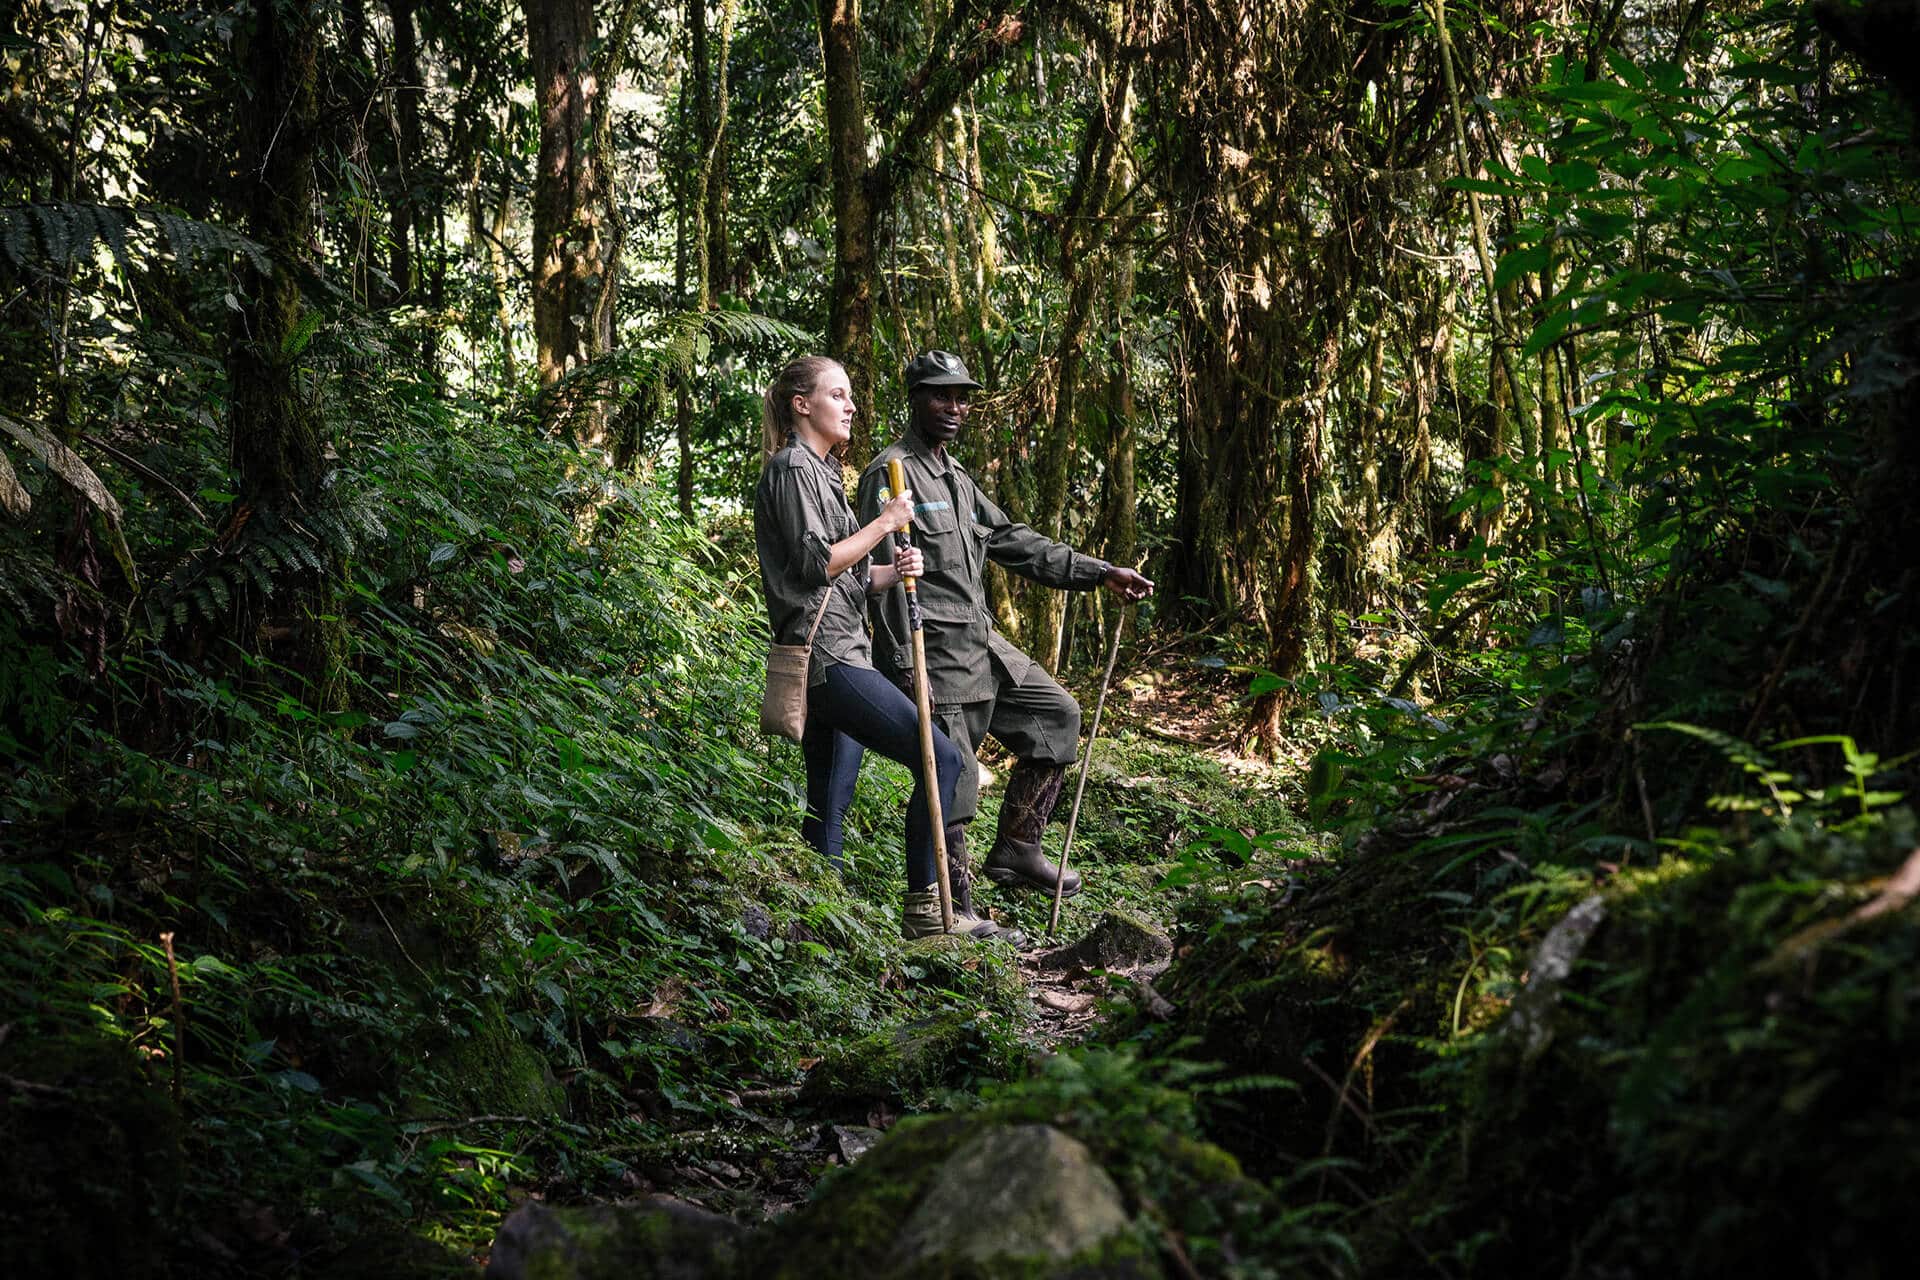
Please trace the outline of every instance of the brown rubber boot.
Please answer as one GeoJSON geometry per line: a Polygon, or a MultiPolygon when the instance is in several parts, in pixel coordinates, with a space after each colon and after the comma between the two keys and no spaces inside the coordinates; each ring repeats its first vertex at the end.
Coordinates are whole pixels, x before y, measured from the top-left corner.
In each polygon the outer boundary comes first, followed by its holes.
{"type": "MultiPolygon", "coordinates": [[[[903,899],[902,937],[910,940],[944,934],[938,887],[931,887],[925,890],[908,892],[903,899]]],[[[961,914],[956,903],[952,935],[982,942],[995,941],[1013,942],[1013,938],[992,921],[961,914]]]]}
{"type": "MultiPolygon", "coordinates": [[[[988,878],[1001,885],[1019,885],[1053,891],[1061,873],[1057,864],[1045,856],[1041,845],[1044,828],[1061,795],[1065,774],[1064,766],[1020,760],[1010,772],[993,848],[983,868],[988,878]]],[[[1082,887],[1082,877],[1068,868],[1061,890],[1062,897],[1074,896],[1082,887]]]]}

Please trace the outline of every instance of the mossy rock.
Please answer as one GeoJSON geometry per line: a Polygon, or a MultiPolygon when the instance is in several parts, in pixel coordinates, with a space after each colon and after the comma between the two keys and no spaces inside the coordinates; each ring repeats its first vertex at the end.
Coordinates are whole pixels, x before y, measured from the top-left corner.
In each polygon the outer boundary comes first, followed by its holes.
{"type": "Polygon", "coordinates": [[[515,1212],[495,1242],[489,1280],[597,1280],[612,1276],[683,1280],[832,1280],[862,1274],[916,1280],[1156,1280],[1164,1274],[1157,1243],[1111,1171],[1121,1163],[1152,1166],[1150,1176],[1128,1175],[1152,1193],[1191,1247],[1206,1237],[1253,1238],[1273,1216],[1273,1204],[1224,1151],[1150,1124],[1122,1135],[1086,1132],[1084,1143],[1037,1116],[1032,1104],[902,1120],[856,1163],[828,1175],[810,1203],[784,1218],[751,1229],[677,1201],[558,1210],[534,1203],[515,1212]]]}
{"type": "Polygon", "coordinates": [[[944,1276],[978,1271],[984,1275],[1054,1275],[1151,1276],[1159,1272],[1144,1241],[1133,1232],[1119,1188],[1084,1145],[1048,1124],[992,1125],[969,1138],[934,1171],[916,1207],[901,1228],[885,1268],[886,1274],[944,1276]]]}
{"type": "Polygon", "coordinates": [[[736,1274],[735,1265],[746,1226],[681,1201],[659,1199],[641,1204],[554,1208],[530,1200],[504,1222],[494,1240],[486,1280],[722,1280],[736,1274]]]}
{"type": "Polygon", "coordinates": [[[918,970],[923,981],[978,999],[982,1005],[998,1012],[1010,1014],[1023,1006],[1027,998],[1027,987],[1014,962],[1014,949],[1000,944],[987,944],[955,935],[936,935],[904,943],[904,961],[910,970],[918,970]]]}
{"type": "Polygon", "coordinates": [[[517,1034],[498,1001],[485,1001],[478,1006],[479,1017],[465,1026],[465,1035],[450,1035],[430,1048],[421,1067],[433,1083],[427,1088],[407,1091],[431,1108],[435,1099],[470,1108],[477,1113],[552,1118],[565,1114],[565,1090],[554,1078],[545,1059],[517,1034]]]}
{"type": "Polygon", "coordinates": [[[974,1067],[993,1063],[994,1042],[982,1020],[974,1014],[957,1012],[908,1022],[835,1047],[809,1074],[801,1092],[803,1100],[816,1105],[835,1100],[904,1100],[940,1085],[956,1083],[970,1075],[974,1067]]]}
{"type": "Polygon", "coordinates": [[[1063,969],[1072,967],[1118,969],[1150,964],[1167,958],[1172,953],[1172,941],[1167,935],[1139,916],[1116,906],[1105,911],[1092,929],[1077,942],[1045,955],[1040,962],[1042,968],[1063,969]]]}
{"type": "Polygon", "coordinates": [[[738,1273],[759,1280],[826,1280],[863,1273],[912,1280],[999,1280],[1023,1277],[1078,1277],[1084,1280],[1131,1280],[1162,1275],[1154,1251],[1129,1222],[1118,1189],[1083,1146],[1046,1125],[1011,1125],[992,1112],[905,1119],[857,1164],[827,1180],[810,1204],[754,1236],[738,1273]],[[1044,1241],[1040,1222],[1063,1213],[1074,1221],[1044,1241]],[[1073,1173],[1048,1182],[1061,1171],[1045,1167],[1053,1161],[1074,1165],[1073,1173]],[[997,1188],[1011,1193],[1003,1205],[994,1195],[997,1188]]]}

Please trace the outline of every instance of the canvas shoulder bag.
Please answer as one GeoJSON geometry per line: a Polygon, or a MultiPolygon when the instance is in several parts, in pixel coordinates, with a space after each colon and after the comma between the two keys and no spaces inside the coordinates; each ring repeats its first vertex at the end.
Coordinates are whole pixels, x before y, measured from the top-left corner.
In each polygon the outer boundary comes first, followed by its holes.
{"type": "Polygon", "coordinates": [[[834,593],[834,584],[830,581],[804,643],[797,645],[770,644],[761,712],[761,729],[767,734],[799,741],[804,733],[807,704],[807,692],[811,645],[834,593]]]}

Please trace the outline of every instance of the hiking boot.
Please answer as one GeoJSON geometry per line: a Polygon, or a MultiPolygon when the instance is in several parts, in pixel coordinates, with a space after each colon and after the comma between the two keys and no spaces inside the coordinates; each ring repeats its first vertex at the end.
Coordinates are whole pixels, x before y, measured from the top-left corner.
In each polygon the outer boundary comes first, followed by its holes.
{"type": "Polygon", "coordinates": [[[971,904],[970,889],[972,880],[971,861],[967,848],[966,832],[968,828],[966,822],[950,822],[943,827],[950,885],[956,909],[963,903],[971,904]]]}
{"type": "MultiPolygon", "coordinates": [[[[1009,774],[995,841],[984,867],[985,875],[999,885],[1037,887],[1051,892],[1061,877],[1060,867],[1042,852],[1042,834],[1061,794],[1065,775],[1065,766],[1025,761],[1018,762],[1009,774]]],[[[1060,892],[1063,897],[1074,896],[1082,887],[1082,877],[1068,868],[1060,892]]]]}
{"type": "Polygon", "coordinates": [[[970,861],[966,847],[966,823],[956,822],[944,827],[956,932],[966,932],[971,936],[1004,942],[1017,948],[1023,946],[1026,940],[1022,932],[999,924],[983,913],[976,913],[972,902],[970,861]]]}
{"type": "MultiPolygon", "coordinates": [[[[933,887],[924,890],[907,892],[903,899],[902,937],[910,940],[944,934],[938,888],[933,887]]],[[[951,935],[983,942],[1004,941],[1014,946],[1025,939],[1015,932],[1004,930],[992,921],[961,913],[956,904],[951,935]]]]}

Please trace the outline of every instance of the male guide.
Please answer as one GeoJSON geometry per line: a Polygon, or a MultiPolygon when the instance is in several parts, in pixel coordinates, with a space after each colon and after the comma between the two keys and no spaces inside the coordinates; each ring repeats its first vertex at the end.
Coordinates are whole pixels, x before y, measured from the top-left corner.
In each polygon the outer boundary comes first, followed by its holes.
{"type": "MultiPolygon", "coordinates": [[[[1138,574],[1057,542],[1010,518],[987,497],[948,448],[967,423],[971,391],[980,388],[958,356],[940,350],[918,355],[905,370],[911,417],[908,430],[876,455],[862,474],[857,505],[862,520],[876,516],[886,494],[912,490],[923,573],[911,598],[892,593],[872,599],[875,667],[904,683],[910,666],[917,686],[924,670],[930,712],[962,753],[965,767],[945,818],[945,843],[956,918],[973,918],[965,832],[978,807],[978,748],[990,732],[1017,761],[1007,775],[995,841],[982,869],[998,884],[1039,888],[1071,897],[1082,878],[1045,858],[1041,836],[1063,789],[1065,772],[1079,754],[1080,708],[1068,692],[995,629],[984,576],[989,561],[1048,587],[1084,591],[1104,584],[1129,601],[1151,593],[1153,583],[1138,574]]],[[[894,548],[883,545],[876,557],[891,557],[894,548]]]]}

